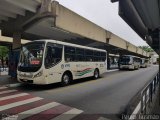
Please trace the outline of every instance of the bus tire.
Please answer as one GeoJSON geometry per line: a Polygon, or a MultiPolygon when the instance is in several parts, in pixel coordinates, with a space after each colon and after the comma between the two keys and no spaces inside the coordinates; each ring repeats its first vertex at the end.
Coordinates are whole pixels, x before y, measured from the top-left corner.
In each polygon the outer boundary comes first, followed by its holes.
{"type": "Polygon", "coordinates": [[[62,86],[66,86],[70,84],[71,83],[71,79],[72,79],[70,74],[66,72],[67,73],[64,73],[62,77],[61,84],[62,86]]]}
{"type": "Polygon", "coordinates": [[[100,77],[99,70],[96,68],[94,71],[94,77],[93,75],[94,79],[98,79],[100,77]]]}

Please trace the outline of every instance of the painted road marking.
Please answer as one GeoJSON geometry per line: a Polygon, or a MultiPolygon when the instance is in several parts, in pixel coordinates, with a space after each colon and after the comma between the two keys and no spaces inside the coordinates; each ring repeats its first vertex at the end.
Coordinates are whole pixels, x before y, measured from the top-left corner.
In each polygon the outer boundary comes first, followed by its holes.
{"type": "Polygon", "coordinates": [[[16,90],[6,90],[8,91],[4,91],[0,92],[0,96],[2,94],[13,92],[18,91],[16,90]]]}
{"type": "Polygon", "coordinates": [[[21,101],[33,98],[33,96],[31,95],[24,95],[26,96],[22,96],[15,98],[13,98],[5,100],[1,100],[0,102],[0,106],[3,105],[5,105],[13,103],[20,101],[21,101]]]}
{"type": "MultiPolygon", "coordinates": [[[[60,104],[59,103],[53,102],[51,103],[49,103],[45,105],[43,105],[39,107],[29,110],[28,110],[24,112],[19,113],[18,115],[18,119],[20,119],[20,120],[31,116],[39,113],[46,110],[56,106],[60,104]]],[[[44,114],[43,113],[43,115],[44,115],[44,114]]]]}
{"type": "Polygon", "coordinates": [[[60,105],[54,107],[46,110],[37,114],[25,119],[22,120],[49,120],[58,116],[71,109],[71,107],[60,104],[60,105]]]}
{"type": "Polygon", "coordinates": [[[0,88],[3,89],[7,89],[4,91],[0,92],[1,95],[0,100],[0,114],[6,113],[7,115],[8,113],[8,118],[7,116],[4,118],[0,118],[0,119],[5,120],[28,120],[36,120],[34,119],[42,120],[46,119],[51,120],[63,120],[63,119],[67,120],[74,119],[78,120],[82,118],[92,118],[92,120],[102,120],[98,118],[102,117],[100,116],[95,115],[91,116],[85,116],[83,113],[83,111],[72,107],[61,104],[57,102],[52,102],[54,101],[44,99],[40,97],[33,96],[27,93],[23,93],[17,90],[8,90],[7,87],[0,88]]]}
{"type": "Polygon", "coordinates": [[[0,95],[0,99],[2,97],[6,97],[12,95],[14,95],[22,93],[23,92],[17,91],[12,92],[3,94],[0,95]]]}
{"type": "Polygon", "coordinates": [[[2,89],[6,89],[8,87],[3,86],[1,88],[0,86],[0,91],[2,89]]]}
{"type": "Polygon", "coordinates": [[[72,109],[60,115],[55,118],[51,119],[52,120],[70,120],[83,112],[82,110],[79,110],[75,108],[72,109]]]}
{"type": "Polygon", "coordinates": [[[34,98],[29,99],[21,101],[20,101],[6,105],[4,105],[0,107],[0,111],[1,111],[14,107],[22,105],[36,101],[43,99],[44,98],[36,97],[34,98]]]}
{"type": "Polygon", "coordinates": [[[28,110],[31,109],[44,105],[49,103],[52,101],[41,99],[43,100],[40,100],[30,103],[15,107],[8,109],[3,111],[3,113],[6,113],[10,115],[16,115],[17,114],[28,110]]]}
{"type": "Polygon", "coordinates": [[[22,96],[29,95],[28,93],[19,93],[21,94],[11,95],[6,97],[2,97],[1,96],[0,101],[2,100],[5,100],[18,97],[22,96]]]}

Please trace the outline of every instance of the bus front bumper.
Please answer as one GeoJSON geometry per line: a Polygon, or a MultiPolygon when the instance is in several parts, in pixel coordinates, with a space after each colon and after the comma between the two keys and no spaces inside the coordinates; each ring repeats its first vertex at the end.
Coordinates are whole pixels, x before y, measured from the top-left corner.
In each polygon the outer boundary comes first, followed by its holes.
{"type": "Polygon", "coordinates": [[[120,65],[120,69],[134,69],[134,66],[132,65],[120,65]]]}
{"type": "Polygon", "coordinates": [[[19,82],[29,84],[38,84],[40,85],[45,84],[49,84],[44,80],[46,79],[42,76],[37,77],[33,77],[33,75],[30,75],[30,76],[26,73],[24,72],[22,72],[18,74],[17,77],[19,82]]]}

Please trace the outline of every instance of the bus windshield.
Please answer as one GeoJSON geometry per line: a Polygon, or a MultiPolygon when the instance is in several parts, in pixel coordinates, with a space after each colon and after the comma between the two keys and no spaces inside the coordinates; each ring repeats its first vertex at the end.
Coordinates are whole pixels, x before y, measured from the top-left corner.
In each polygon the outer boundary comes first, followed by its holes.
{"type": "Polygon", "coordinates": [[[31,42],[33,43],[29,43],[23,46],[21,51],[20,60],[18,66],[18,70],[23,72],[27,72],[32,71],[30,72],[35,72],[39,70],[42,64],[43,57],[44,51],[44,47],[45,43],[43,42],[31,42]]]}
{"type": "Polygon", "coordinates": [[[145,59],[141,59],[140,62],[142,64],[146,63],[145,62],[145,59]]]}
{"type": "Polygon", "coordinates": [[[130,61],[130,57],[128,56],[122,56],[119,61],[121,65],[122,64],[128,64],[130,61]]]}

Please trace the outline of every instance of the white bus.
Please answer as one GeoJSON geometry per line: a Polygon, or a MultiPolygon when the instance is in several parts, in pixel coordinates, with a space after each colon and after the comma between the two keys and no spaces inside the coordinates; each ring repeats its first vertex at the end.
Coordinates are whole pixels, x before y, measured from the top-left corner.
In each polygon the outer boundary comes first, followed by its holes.
{"type": "Polygon", "coordinates": [[[60,82],[64,85],[68,85],[72,80],[88,77],[92,76],[96,79],[99,78],[100,74],[104,73],[106,70],[106,51],[104,50],[88,47],[78,45],[59,41],[53,40],[36,40],[38,41],[31,42],[26,44],[22,46],[19,63],[18,66],[17,75],[18,81],[25,83],[36,84],[49,84],[53,83],[60,82]]]}
{"type": "Polygon", "coordinates": [[[130,69],[134,70],[135,69],[139,69],[140,67],[141,58],[136,56],[128,55],[124,55],[120,57],[119,62],[119,69],[130,69]]]}
{"type": "Polygon", "coordinates": [[[141,58],[141,62],[140,67],[143,68],[147,68],[148,66],[148,64],[149,60],[144,58],[141,58]]]}

